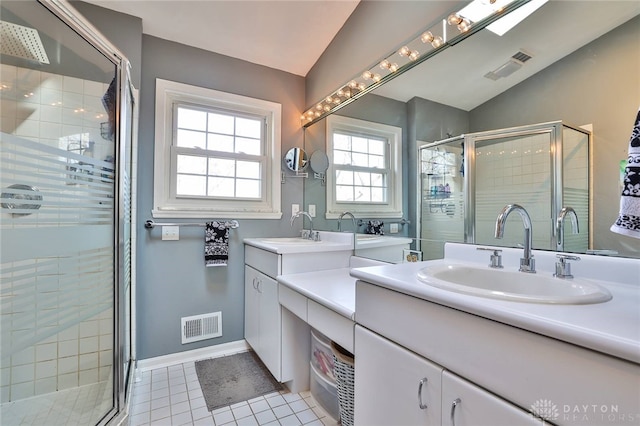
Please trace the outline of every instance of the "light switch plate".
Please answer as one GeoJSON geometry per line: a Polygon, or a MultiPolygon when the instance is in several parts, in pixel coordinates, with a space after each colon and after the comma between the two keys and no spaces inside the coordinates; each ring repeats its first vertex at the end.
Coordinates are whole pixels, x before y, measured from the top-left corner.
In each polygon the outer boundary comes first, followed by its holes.
{"type": "Polygon", "coordinates": [[[299,204],[292,204],[291,207],[291,216],[293,216],[300,211],[300,207],[299,204]]]}
{"type": "Polygon", "coordinates": [[[316,217],[316,206],[315,204],[311,204],[308,206],[309,210],[309,215],[312,217],[316,217]]]}
{"type": "Polygon", "coordinates": [[[162,240],[179,240],[179,227],[177,226],[162,226],[162,240]]]}
{"type": "Polygon", "coordinates": [[[391,223],[389,232],[392,233],[398,233],[399,229],[398,227],[398,223],[391,223]]]}

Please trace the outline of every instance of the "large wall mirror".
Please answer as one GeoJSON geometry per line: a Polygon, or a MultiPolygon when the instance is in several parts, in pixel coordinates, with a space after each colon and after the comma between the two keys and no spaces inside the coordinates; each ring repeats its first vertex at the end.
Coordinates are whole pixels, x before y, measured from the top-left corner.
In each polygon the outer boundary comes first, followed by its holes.
{"type": "MultiPolygon", "coordinates": [[[[557,121],[590,130],[592,136],[588,172],[589,201],[588,222],[579,225],[590,234],[589,250],[597,250],[604,254],[640,258],[640,241],[609,231],[618,216],[621,187],[620,163],[625,161],[634,119],[640,103],[640,3],[628,1],[550,1],[502,37],[485,29],[447,49],[336,112],[339,115],[402,128],[403,200],[403,217],[385,218],[386,236],[412,239],[409,249],[430,243],[429,236],[420,233],[420,196],[421,174],[418,155],[420,145],[466,134],[557,121]],[[397,233],[389,234],[391,224],[399,224],[397,233]],[[507,69],[513,72],[507,76],[501,73],[507,69]]],[[[304,206],[315,204],[318,212],[313,224],[316,229],[337,231],[337,220],[325,218],[326,189],[318,180],[306,179],[304,206]]],[[[305,151],[326,150],[326,119],[305,128],[305,151]]],[[[534,233],[553,232],[553,218],[549,217],[549,226],[534,228],[534,233]]],[[[355,228],[362,234],[368,221],[380,218],[355,216],[364,224],[355,228]]],[[[350,230],[351,224],[343,223],[342,230],[350,230]]],[[[496,215],[503,206],[495,205],[496,215]]]]}

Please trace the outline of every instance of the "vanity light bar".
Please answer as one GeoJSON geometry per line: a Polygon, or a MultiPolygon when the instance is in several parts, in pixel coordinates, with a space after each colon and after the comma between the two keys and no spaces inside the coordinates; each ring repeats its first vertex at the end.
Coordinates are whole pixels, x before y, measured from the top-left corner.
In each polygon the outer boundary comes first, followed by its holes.
{"type": "MultiPolygon", "coordinates": [[[[503,0],[498,9],[492,9],[492,13],[477,22],[473,22],[456,12],[425,30],[418,36],[403,44],[400,48],[386,56],[339,88],[303,113],[300,118],[303,127],[307,127],[349,104],[364,95],[421,63],[445,49],[456,44],[532,0],[514,0],[507,4],[503,0]],[[449,27],[454,27],[457,33],[450,37],[447,33],[449,27]]],[[[487,7],[492,7],[490,2],[487,7]]]]}

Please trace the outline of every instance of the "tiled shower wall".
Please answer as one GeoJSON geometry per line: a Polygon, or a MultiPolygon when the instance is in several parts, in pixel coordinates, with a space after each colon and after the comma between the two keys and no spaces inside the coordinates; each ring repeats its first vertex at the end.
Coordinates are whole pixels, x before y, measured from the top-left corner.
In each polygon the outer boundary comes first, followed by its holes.
{"type": "MultiPolygon", "coordinates": [[[[495,244],[494,232],[497,215],[505,205],[515,203],[522,205],[532,218],[533,248],[551,249],[551,237],[556,220],[551,214],[551,171],[550,154],[551,146],[548,134],[534,134],[476,149],[476,242],[482,244],[495,244]]],[[[588,247],[588,139],[586,135],[571,129],[563,128],[563,174],[565,206],[571,206],[577,212],[580,224],[580,234],[573,235],[570,228],[565,225],[566,249],[585,252],[588,247]]],[[[522,243],[522,222],[518,215],[512,214],[506,227],[503,239],[499,245],[516,246],[522,243]]]]}
{"type": "Polygon", "coordinates": [[[2,344],[0,403],[56,391],[106,381],[111,373],[113,354],[113,160],[108,158],[114,151],[113,143],[104,131],[108,115],[102,103],[108,84],[0,64],[0,77],[2,152],[1,189],[13,184],[25,184],[37,187],[42,198],[41,207],[28,215],[13,215],[6,209],[1,209],[2,255],[0,296],[1,306],[0,328],[2,344]]]}

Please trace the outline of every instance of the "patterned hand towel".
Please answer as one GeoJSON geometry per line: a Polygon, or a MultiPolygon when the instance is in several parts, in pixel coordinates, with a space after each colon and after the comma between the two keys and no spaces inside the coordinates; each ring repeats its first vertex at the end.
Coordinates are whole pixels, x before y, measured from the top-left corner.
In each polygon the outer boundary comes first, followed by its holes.
{"type": "Polygon", "coordinates": [[[630,140],[629,152],[627,165],[625,169],[623,184],[624,184],[621,196],[619,217],[610,229],[613,232],[636,238],[640,238],[640,111],[639,109],[630,140]]]}
{"type": "Polygon", "coordinates": [[[380,235],[384,235],[384,224],[382,221],[376,220],[371,220],[373,221],[368,221],[365,233],[370,234],[380,235]]]}
{"type": "Polygon", "coordinates": [[[223,266],[227,266],[229,247],[228,241],[229,237],[229,230],[223,221],[206,222],[205,237],[205,267],[223,266]]]}

